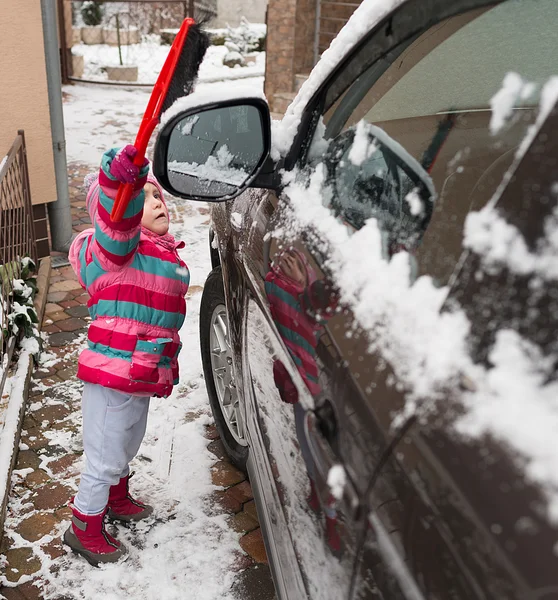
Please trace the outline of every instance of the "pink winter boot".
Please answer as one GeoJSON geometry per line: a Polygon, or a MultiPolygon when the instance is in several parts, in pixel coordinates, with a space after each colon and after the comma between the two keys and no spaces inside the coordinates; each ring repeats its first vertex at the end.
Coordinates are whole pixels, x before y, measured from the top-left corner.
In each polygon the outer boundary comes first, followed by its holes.
{"type": "Polygon", "coordinates": [[[125,477],[121,478],[118,484],[110,487],[108,503],[108,515],[109,519],[116,520],[128,523],[146,518],[152,514],[153,508],[132,497],[129,492],[129,480],[133,473],[125,477]]]}
{"type": "Polygon", "coordinates": [[[105,531],[104,520],[106,510],[96,515],[83,515],[71,504],[73,516],[71,525],[65,532],[63,537],[64,543],[68,545],[74,553],[82,555],[91,565],[96,566],[100,563],[112,563],[118,561],[126,552],[125,546],[105,531]]]}

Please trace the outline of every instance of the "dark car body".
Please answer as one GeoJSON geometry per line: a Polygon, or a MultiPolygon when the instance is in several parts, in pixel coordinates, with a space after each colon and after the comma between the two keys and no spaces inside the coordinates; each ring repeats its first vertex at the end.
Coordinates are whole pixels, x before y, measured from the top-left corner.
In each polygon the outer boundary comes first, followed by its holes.
{"type": "MultiPolygon", "coordinates": [[[[238,198],[212,206],[211,256],[214,269],[202,301],[201,332],[208,387],[217,422],[228,450],[250,476],[279,599],[558,599],[558,527],[549,515],[549,490],[528,471],[528,460],[494,430],[455,430],[481,383],[465,373],[437,380],[451,354],[461,352],[442,331],[456,310],[468,320],[466,356],[488,377],[495,372],[494,345],[511,348],[518,337],[537,348],[545,391],[556,385],[558,362],[558,284],[556,278],[506,263],[488,264],[473,243],[463,245],[467,216],[489,206],[518,231],[534,256],[556,211],[558,170],[558,113],[555,107],[537,122],[538,98],[516,106],[505,127],[495,133],[490,101],[513,64],[525,79],[542,83],[556,70],[558,41],[547,36],[558,21],[550,2],[413,0],[392,3],[344,54],[329,61],[285,118],[299,117],[291,145],[238,198]],[[281,183],[280,172],[298,172],[299,180],[309,182],[322,167],[322,189],[330,188],[328,211],[355,239],[372,216],[380,225],[385,262],[394,265],[405,255],[409,261],[409,303],[417,299],[415,321],[403,295],[382,293],[383,311],[374,321],[360,318],[378,309],[371,294],[362,307],[345,302],[343,270],[331,262],[334,240],[312,215],[295,224],[305,202],[298,197],[296,211],[288,191],[305,189],[281,183]],[[225,320],[231,376],[224,387],[211,356],[209,329],[216,326],[218,313],[225,320]],[[430,331],[416,287],[426,275],[434,289],[445,290],[430,331]],[[388,134],[384,144],[370,128],[371,149],[348,160],[362,118],[388,134]],[[418,192],[423,208],[432,202],[431,212],[421,220],[404,202],[403,185],[418,192]],[[221,384],[221,393],[234,394],[234,420],[223,418],[215,398],[221,384]],[[387,207],[365,200],[375,194],[390,201],[387,207]],[[381,169],[368,163],[380,151],[381,169]],[[395,188],[402,204],[394,209],[395,188]],[[422,383],[433,395],[425,398],[422,383]],[[432,342],[432,356],[423,348],[432,342]]],[[[370,284],[385,285],[365,242],[344,266],[361,274],[370,263],[370,284]]],[[[525,396],[523,409],[528,427],[531,398],[525,396]]]]}

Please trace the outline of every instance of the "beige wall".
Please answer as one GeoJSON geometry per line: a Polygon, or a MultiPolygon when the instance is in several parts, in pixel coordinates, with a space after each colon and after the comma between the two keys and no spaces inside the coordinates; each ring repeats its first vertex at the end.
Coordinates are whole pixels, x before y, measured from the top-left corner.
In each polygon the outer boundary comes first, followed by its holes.
{"type": "Polygon", "coordinates": [[[52,143],[47,88],[40,0],[0,0],[0,157],[5,156],[17,134],[18,129],[24,129],[27,147],[32,201],[36,204],[57,200],[55,182],[52,143]]]}

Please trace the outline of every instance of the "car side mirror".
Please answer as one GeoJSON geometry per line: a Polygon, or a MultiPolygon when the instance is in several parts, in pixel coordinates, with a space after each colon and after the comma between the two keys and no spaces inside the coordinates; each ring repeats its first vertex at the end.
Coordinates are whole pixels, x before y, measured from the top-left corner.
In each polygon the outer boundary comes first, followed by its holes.
{"type": "Polygon", "coordinates": [[[243,192],[259,173],[270,152],[270,114],[266,101],[257,97],[246,97],[213,102],[177,113],[164,124],[156,141],[153,165],[154,174],[165,190],[176,196],[192,200],[217,202],[229,200],[243,192]]]}

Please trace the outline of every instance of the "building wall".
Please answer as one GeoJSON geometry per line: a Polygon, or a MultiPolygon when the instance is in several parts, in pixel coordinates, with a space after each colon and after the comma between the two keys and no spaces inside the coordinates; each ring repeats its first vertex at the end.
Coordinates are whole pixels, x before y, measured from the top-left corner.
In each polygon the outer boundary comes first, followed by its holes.
{"type": "Polygon", "coordinates": [[[239,26],[242,15],[250,22],[255,23],[265,23],[267,0],[217,0],[217,16],[212,22],[212,27],[225,27],[227,24],[233,27],[239,26]]]}
{"type": "Polygon", "coordinates": [[[25,131],[29,167],[31,192],[33,205],[57,200],[55,179],[44,51],[40,3],[36,0],[1,0],[0,21],[0,156],[8,152],[19,128],[25,131]]]}
{"type": "Polygon", "coordinates": [[[297,0],[269,0],[267,15],[266,60],[264,91],[272,112],[277,112],[275,94],[292,92],[294,83],[295,67],[295,45],[297,0]]]}

